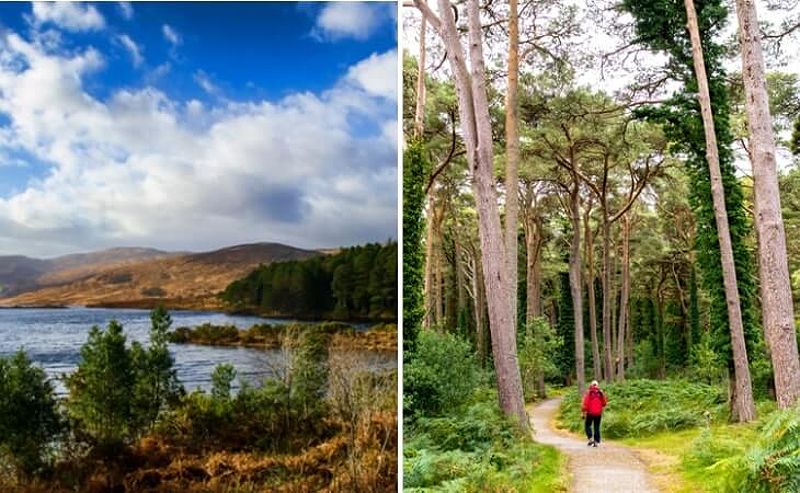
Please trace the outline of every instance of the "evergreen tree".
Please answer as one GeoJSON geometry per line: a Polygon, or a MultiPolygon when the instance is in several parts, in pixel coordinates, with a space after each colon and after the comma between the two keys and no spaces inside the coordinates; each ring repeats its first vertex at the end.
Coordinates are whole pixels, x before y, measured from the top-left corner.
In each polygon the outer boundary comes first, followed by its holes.
{"type": "Polygon", "coordinates": [[[0,462],[10,463],[23,475],[31,475],[39,471],[43,465],[45,452],[63,427],[52,385],[42,369],[33,365],[25,353],[21,351],[12,357],[0,359],[0,462]]]}
{"type": "Polygon", "coordinates": [[[172,323],[169,313],[162,306],[158,306],[151,313],[150,345],[146,350],[139,344],[134,342],[131,353],[136,375],[136,382],[134,390],[134,413],[138,424],[137,428],[147,429],[154,423],[160,414],[169,404],[177,402],[178,397],[183,393],[183,389],[178,380],[173,359],[168,348],[168,333],[172,323]]]}
{"type": "Polygon", "coordinates": [[[105,331],[97,326],[91,328],[87,342],[80,350],[81,359],[75,372],[65,378],[69,394],[67,405],[68,412],[82,427],[90,435],[100,444],[123,443],[132,433],[134,424],[133,401],[133,393],[136,382],[136,375],[130,351],[126,346],[126,339],[121,325],[116,321],[112,320],[105,331]]]}
{"type": "MultiPolygon", "coordinates": [[[[634,16],[638,41],[655,50],[664,52],[669,56],[668,69],[674,79],[682,82],[683,87],[663,106],[641,108],[636,111],[638,116],[663,123],[667,135],[673,142],[675,151],[685,153],[688,173],[692,182],[690,201],[696,217],[696,259],[702,285],[711,298],[710,320],[717,351],[726,355],[732,369],[731,348],[718,239],[712,202],[710,178],[706,157],[706,146],[698,102],[695,96],[698,86],[694,73],[690,42],[686,33],[686,15],[683,0],[623,0],[623,8],[634,16]]],[[[754,279],[751,256],[747,243],[747,236],[750,229],[745,213],[742,188],[735,175],[732,147],[733,137],[729,119],[730,109],[723,65],[725,48],[715,38],[727,19],[727,8],[721,0],[696,1],[699,28],[703,47],[719,153],[719,158],[724,190],[748,355],[752,361],[762,352],[761,337],[754,311],[754,279]]]]}

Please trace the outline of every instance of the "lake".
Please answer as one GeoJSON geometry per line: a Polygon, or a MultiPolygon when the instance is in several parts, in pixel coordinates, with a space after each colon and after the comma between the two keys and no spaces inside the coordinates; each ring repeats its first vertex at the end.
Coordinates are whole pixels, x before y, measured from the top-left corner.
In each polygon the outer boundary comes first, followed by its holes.
{"type": "MultiPolygon", "coordinates": [[[[11,355],[21,348],[53,378],[57,393],[63,395],[67,391],[58,377],[76,369],[80,356],[80,348],[86,341],[89,329],[94,325],[105,327],[110,320],[115,319],[122,324],[129,341],[147,343],[150,325],[149,310],[134,309],[66,308],[62,309],[0,309],[0,355],[11,355]]],[[[188,392],[196,389],[209,390],[211,385],[210,377],[214,367],[221,363],[231,363],[236,369],[239,377],[255,385],[266,377],[271,376],[282,360],[280,351],[238,347],[216,347],[190,344],[170,345],[178,377],[188,392]]],[[[292,321],[279,319],[268,319],[251,316],[237,316],[211,312],[185,311],[171,311],[172,329],[182,326],[195,326],[207,323],[218,325],[233,324],[242,330],[258,323],[282,324],[292,321]]],[[[359,356],[369,361],[370,366],[378,368],[397,368],[396,356],[392,354],[362,352],[359,356]]]]}

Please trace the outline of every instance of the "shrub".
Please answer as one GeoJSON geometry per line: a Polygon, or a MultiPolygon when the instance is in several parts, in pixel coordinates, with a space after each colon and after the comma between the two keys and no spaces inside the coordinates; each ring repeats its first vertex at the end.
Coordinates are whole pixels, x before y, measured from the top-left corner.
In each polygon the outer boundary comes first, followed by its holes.
{"type": "Polygon", "coordinates": [[[727,377],[727,369],[723,358],[715,352],[708,333],[704,333],[699,343],[694,345],[691,350],[689,373],[693,380],[711,385],[717,385],[723,383],[727,377]]]}
{"type": "Polygon", "coordinates": [[[324,410],[325,397],[328,387],[328,362],[329,354],[328,350],[330,339],[329,334],[306,327],[302,327],[299,334],[297,346],[292,348],[291,389],[290,397],[297,406],[302,415],[302,420],[305,422],[322,414],[324,410]]]}
{"type": "Polygon", "coordinates": [[[454,408],[468,400],[479,382],[480,371],[472,349],[469,343],[455,335],[446,333],[442,334],[431,331],[422,331],[418,336],[416,348],[404,370],[404,404],[405,416],[412,418],[420,414],[435,415],[448,408],[454,408]]]}
{"type": "Polygon", "coordinates": [[[186,396],[159,430],[166,435],[172,433],[177,441],[186,446],[217,449],[289,451],[304,447],[317,440],[322,441],[327,436],[325,428],[325,396],[328,386],[328,363],[327,336],[304,326],[293,326],[284,331],[282,368],[275,368],[276,378],[267,378],[261,387],[255,388],[244,383],[237,395],[231,395],[231,385],[236,376],[234,366],[226,364],[218,365],[212,375],[212,395],[196,392],[186,396]]]}
{"type": "MultiPolygon", "coordinates": [[[[331,354],[329,365],[329,389],[327,399],[331,415],[341,423],[347,446],[347,460],[350,482],[349,491],[372,491],[363,487],[363,480],[381,473],[382,463],[393,458],[396,464],[396,449],[392,449],[389,441],[395,442],[397,433],[396,402],[397,374],[395,370],[377,372],[370,369],[366,360],[351,353],[339,353],[331,354]],[[376,456],[375,450],[381,450],[380,455],[376,456]]],[[[366,482],[374,484],[375,480],[366,482]]]]}
{"type": "Polygon", "coordinates": [[[234,343],[238,341],[239,337],[239,332],[236,326],[232,325],[217,326],[207,323],[205,323],[190,331],[190,342],[198,342],[212,344],[234,343]]]}
{"type": "Polygon", "coordinates": [[[211,394],[214,399],[219,400],[229,400],[231,397],[231,393],[232,383],[236,377],[236,371],[233,365],[229,364],[217,364],[214,369],[211,376],[212,386],[211,394]]]}
{"type": "Polygon", "coordinates": [[[61,430],[63,424],[59,414],[52,385],[41,368],[34,366],[24,352],[20,351],[15,356],[8,358],[0,358],[0,459],[7,454],[9,461],[20,474],[28,476],[40,471],[45,462],[44,457],[45,453],[61,430]]]}

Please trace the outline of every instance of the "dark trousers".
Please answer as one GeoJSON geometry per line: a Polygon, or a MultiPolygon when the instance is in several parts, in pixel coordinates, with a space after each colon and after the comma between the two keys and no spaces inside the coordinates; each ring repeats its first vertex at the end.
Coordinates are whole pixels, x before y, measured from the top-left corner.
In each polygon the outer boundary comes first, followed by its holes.
{"type": "Polygon", "coordinates": [[[601,417],[600,415],[595,416],[587,415],[585,419],[585,429],[586,435],[589,440],[593,438],[596,443],[600,443],[601,439],[600,429],[601,417]],[[593,434],[592,431],[592,426],[593,428],[593,434]]]}

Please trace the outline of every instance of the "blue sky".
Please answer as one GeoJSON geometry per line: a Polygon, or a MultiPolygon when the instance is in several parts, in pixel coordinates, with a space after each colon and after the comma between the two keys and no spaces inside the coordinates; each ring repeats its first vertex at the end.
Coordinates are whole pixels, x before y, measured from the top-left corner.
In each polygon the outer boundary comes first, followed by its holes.
{"type": "Polygon", "coordinates": [[[396,3],[273,3],[111,2],[107,3],[0,3],[0,232],[0,253],[58,254],[122,245],[137,245],[171,249],[202,249],[248,241],[279,241],[306,247],[324,247],[396,237],[396,3]]]}

